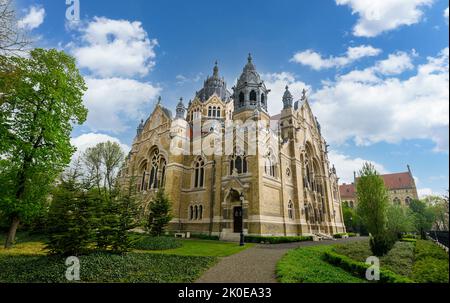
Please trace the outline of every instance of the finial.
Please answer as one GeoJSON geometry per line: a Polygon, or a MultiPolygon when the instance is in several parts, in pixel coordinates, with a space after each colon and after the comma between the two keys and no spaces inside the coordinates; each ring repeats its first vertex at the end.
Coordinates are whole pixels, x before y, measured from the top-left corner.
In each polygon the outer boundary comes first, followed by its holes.
{"type": "Polygon", "coordinates": [[[289,90],[289,86],[287,84],[285,88],[287,90],[289,90]]]}
{"type": "Polygon", "coordinates": [[[302,91],[302,100],[306,100],[307,96],[306,97],[307,91],[308,90],[304,89],[302,91]]]}
{"type": "Polygon", "coordinates": [[[251,53],[249,53],[248,58],[248,62],[251,63],[252,61],[252,57],[251,53]]]}
{"type": "Polygon", "coordinates": [[[219,71],[218,64],[217,60],[216,59],[215,64],[213,71],[213,75],[215,76],[218,76],[219,71]]]}
{"type": "Polygon", "coordinates": [[[159,95],[157,105],[160,105],[162,100],[162,97],[160,96],[159,95]]]}

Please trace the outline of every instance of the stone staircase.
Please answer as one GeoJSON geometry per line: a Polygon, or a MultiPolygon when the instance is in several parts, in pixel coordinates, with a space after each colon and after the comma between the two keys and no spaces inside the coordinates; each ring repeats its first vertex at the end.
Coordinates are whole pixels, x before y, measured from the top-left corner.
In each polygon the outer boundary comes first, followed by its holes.
{"type": "Polygon", "coordinates": [[[325,240],[337,240],[335,239],[331,236],[326,234],[320,233],[315,233],[314,235],[320,240],[318,241],[325,240]]]}

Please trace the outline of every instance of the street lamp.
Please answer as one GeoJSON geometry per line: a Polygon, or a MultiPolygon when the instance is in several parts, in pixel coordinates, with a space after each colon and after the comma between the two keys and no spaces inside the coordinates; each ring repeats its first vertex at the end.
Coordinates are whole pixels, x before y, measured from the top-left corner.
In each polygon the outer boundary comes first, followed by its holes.
{"type": "Polygon", "coordinates": [[[244,246],[245,245],[244,240],[244,194],[242,193],[240,194],[241,210],[241,223],[240,240],[240,246],[244,246]]]}

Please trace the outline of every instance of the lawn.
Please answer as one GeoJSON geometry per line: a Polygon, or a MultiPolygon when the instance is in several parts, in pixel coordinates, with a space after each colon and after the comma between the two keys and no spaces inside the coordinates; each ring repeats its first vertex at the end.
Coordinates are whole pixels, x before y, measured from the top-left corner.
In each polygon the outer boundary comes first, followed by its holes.
{"type": "Polygon", "coordinates": [[[366,281],[355,276],[338,267],[333,266],[322,259],[322,254],[327,250],[331,250],[333,246],[315,246],[311,247],[304,247],[293,250],[287,253],[277,264],[277,275],[280,282],[285,283],[364,283],[366,281]]]}
{"type": "MultiPolygon", "coordinates": [[[[381,267],[403,276],[411,277],[414,260],[414,244],[407,242],[397,242],[388,254],[380,258],[380,263],[381,267]]],[[[357,261],[365,262],[368,257],[373,256],[373,253],[370,251],[369,240],[353,242],[335,246],[333,250],[339,254],[347,256],[357,261]]]]}
{"type": "Polygon", "coordinates": [[[164,250],[159,250],[145,251],[146,253],[161,254],[179,255],[188,256],[204,256],[223,257],[232,255],[253,246],[254,244],[249,243],[242,247],[235,243],[222,242],[216,241],[206,240],[184,239],[183,242],[183,246],[179,248],[164,250]]]}
{"type": "MultiPolygon", "coordinates": [[[[193,282],[199,278],[203,272],[216,263],[219,257],[229,256],[252,246],[252,243],[242,247],[235,243],[226,243],[217,241],[201,240],[182,240],[183,247],[159,251],[135,250],[123,256],[104,253],[97,253],[80,257],[80,273],[82,282],[133,282],[156,283],[174,283],[193,282]]],[[[66,283],[65,272],[67,268],[65,264],[65,258],[47,256],[42,236],[30,236],[20,232],[15,247],[9,250],[0,247],[0,282],[12,283],[20,282],[66,283]]],[[[4,242],[4,237],[0,235],[0,241],[4,242]]]]}

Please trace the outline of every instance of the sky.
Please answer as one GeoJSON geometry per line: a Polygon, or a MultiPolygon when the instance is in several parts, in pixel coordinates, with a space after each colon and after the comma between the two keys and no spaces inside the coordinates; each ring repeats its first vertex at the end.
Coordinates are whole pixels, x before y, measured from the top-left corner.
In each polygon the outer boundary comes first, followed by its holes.
{"type": "Polygon", "coordinates": [[[158,96],[162,96],[162,104],[173,111],[181,96],[187,101],[194,98],[217,60],[221,73],[231,88],[241,73],[249,53],[271,93],[268,100],[269,110],[273,116],[281,111],[284,88],[288,84],[295,98],[300,99],[302,90],[306,87],[312,109],[321,124],[324,136],[330,146],[329,160],[335,165],[342,184],[352,182],[353,172],[359,170],[365,161],[371,161],[381,173],[404,172],[410,164],[420,196],[446,193],[449,182],[449,7],[448,0],[323,0],[319,1],[257,0],[208,1],[204,0],[135,0],[123,1],[101,0],[79,0],[79,21],[73,21],[73,0],[30,0],[16,0],[18,26],[29,33],[36,47],[57,48],[74,56],[88,86],[84,101],[89,113],[86,124],[74,128],[71,143],[78,147],[78,153],[97,143],[109,140],[120,143],[125,151],[130,150],[140,119],[146,119],[154,109],[158,96]]]}

